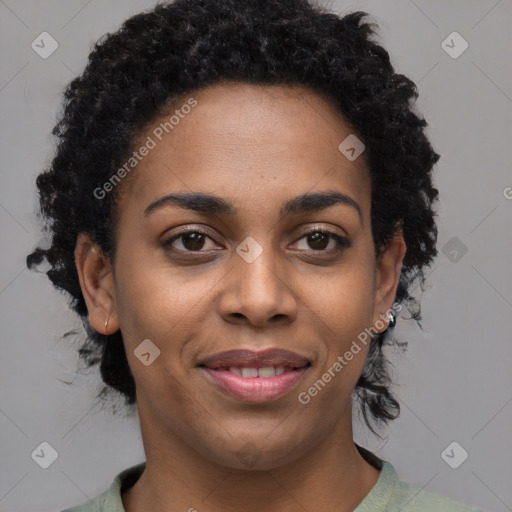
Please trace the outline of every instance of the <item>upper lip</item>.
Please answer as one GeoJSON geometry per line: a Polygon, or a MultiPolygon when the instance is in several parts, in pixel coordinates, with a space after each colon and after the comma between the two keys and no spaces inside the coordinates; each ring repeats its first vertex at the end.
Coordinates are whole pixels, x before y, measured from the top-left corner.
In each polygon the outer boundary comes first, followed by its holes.
{"type": "Polygon", "coordinates": [[[257,368],[273,366],[281,366],[299,368],[311,365],[309,359],[298,354],[284,349],[271,348],[257,352],[245,349],[233,350],[217,353],[207,357],[200,362],[198,366],[205,366],[212,369],[224,367],[248,367],[257,368]]]}

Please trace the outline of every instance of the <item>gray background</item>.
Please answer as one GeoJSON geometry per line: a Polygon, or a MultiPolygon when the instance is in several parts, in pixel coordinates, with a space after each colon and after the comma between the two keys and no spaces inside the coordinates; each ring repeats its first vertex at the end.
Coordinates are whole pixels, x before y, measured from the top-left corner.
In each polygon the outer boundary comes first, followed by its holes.
{"type": "MultiPolygon", "coordinates": [[[[511,45],[512,1],[381,0],[325,3],[341,13],[366,9],[380,25],[380,41],[389,51],[395,68],[416,82],[421,93],[416,107],[429,123],[428,134],[441,159],[436,167],[435,182],[441,193],[439,213],[439,255],[422,296],[423,332],[412,321],[400,320],[395,332],[410,344],[406,354],[390,351],[402,414],[389,428],[385,441],[380,441],[355,422],[356,441],[393,463],[401,479],[475,507],[498,512],[512,510],[512,398],[510,321],[512,306],[511,238],[512,188],[512,84],[511,45]],[[450,468],[440,454],[454,440],[470,454],[458,469],[450,468]],[[440,45],[455,30],[470,44],[467,50],[454,60],[440,45]]],[[[145,459],[137,419],[93,406],[93,397],[100,385],[97,371],[75,373],[79,340],[59,340],[64,332],[81,324],[68,309],[66,297],[56,292],[46,276],[25,270],[25,255],[42,239],[34,212],[36,201],[34,178],[50,162],[54,144],[50,133],[59,111],[63,87],[84,67],[92,42],[108,31],[113,31],[129,16],[154,5],[154,0],[63,1],[0,0],[0,45],[2,49],[0,83],[1,141],[0,233],[3,241],[0,270],[1,362],[0,417],[0,511],[58,511],[102,493],[119,471],[145,459]],[[59,48],[45,60],[31,49],[31,42],[45,30],[59,42],[59,48]],[[47,469],[41,469],[30,454],[44,440],[58,451],[58,459],[47,469]]]]}

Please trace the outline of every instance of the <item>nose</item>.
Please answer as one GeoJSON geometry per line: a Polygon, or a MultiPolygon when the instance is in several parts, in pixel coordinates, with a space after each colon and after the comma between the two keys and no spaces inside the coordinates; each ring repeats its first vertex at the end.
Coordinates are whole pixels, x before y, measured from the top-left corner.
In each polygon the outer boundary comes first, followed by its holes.
{"type": "Polygon", "coordinates": [[[270,324],[294,322],[297,314],[297,303],[290,277],[290,270],[284,270],[283,262],[278,262],[274,253],[270,248],[265,248],[254,261],[249,262],[235,253],[233,267],[224,278],[224,288],[220,299],[219,310],[222,318],[230,323],[248,323],[260,327],[270,324]]]}

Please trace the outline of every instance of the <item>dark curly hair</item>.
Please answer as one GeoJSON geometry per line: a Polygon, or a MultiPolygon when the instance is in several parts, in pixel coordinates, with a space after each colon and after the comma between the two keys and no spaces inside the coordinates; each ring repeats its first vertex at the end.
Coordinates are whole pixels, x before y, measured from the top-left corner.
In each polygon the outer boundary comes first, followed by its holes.
{"type": "MultiPolygon", "coordinates": [[[[37,247],[26,259],[29,269],[46,258],[50,268],[46,273],[56,288],[71,294],[70,306],[81,318],[87,335],[78,353],[88,366],[99,363],[104,386],[98,397],[116,390],[125,398],[125,405],[135,407],[135,383],[126,357],[121,330],[107,337],[90,327],[73,255],[78,233],[87,233],[109,258],[114,258],[118,189],[99,201],[93,191],[104,184],[133,152],[135,142],[146,126],[183,95],[225,80],[266,85],[302,85],[332,99],[350,128],[366,146],[363,156],[371,174],[371,223],[376,256],[397,230],[401,228],[407,248],[394,304],[406,305],[413,319],[421,320],[419,302],[411,294],[413,282],[425,283],[424,269],[437,256],[435,213],[432,207],[439,194],[431,179],[432,168],[439,159],[424,132],[427,122],[411,110],[418,95],[416,84],[393,69],[388,52],[371,38],[379,25],[365,21],[368,13],[359,11],[340,16],[305,0],[178,0],[153,7],[126,20],[118,31],[106,34],[94,45],[83,73],[66,86],[61,116],[52,132],[59,140],[51,165],[37,177],[41,213],[52,242],[48,248],[37,247]]],[[[367,361],[355,389],[366,424],[378,436],[369,419],[380,426],[399,416],[400,406],[389,390],[391,380],[383,347],[385,339],[404,347],[408,344],[397,340],[389,330],[372,336],[367,361]]]]}

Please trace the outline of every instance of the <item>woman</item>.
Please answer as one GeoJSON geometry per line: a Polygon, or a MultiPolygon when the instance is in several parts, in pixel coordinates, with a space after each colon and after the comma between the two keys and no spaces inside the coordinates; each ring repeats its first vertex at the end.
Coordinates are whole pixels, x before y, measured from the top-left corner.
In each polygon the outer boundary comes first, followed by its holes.
{"type": "Polygon", "coordinates": [[[433,207],[438,194],[431,181],[431,170],[439,158],[423,132],[426,122],[410,110],[417,93],[414,83],[393,71],[387,52],[370,38],[374,31],[361,11],[341,18],[303,0],[179,0],[133,17],[95,46],[84,73],[68,85],[64,112],[53,133],[59,137],[58,151],[50,167],[37,178],[42,209],[53,235],[51,248],[39,248],[27,258],[29,267],[46,257],[51,267],[47,274],[57,288],[68,291],[89,335],[80,355],[91,364],[98,363],[107,389],[120,391],[138,409],[146,461],[119,474],[102,496],[67,511],[225,511],[229,510],[468,511],[466,506],[399,481],[393,466],[352,441],[352,397],[358,398],[365,422],[372,431],[398,416],[400,406],[389,390],[390,381],[382,348],[403,304],[414,307],[410,285],[435,258],[436,230],[433,207]]]}

